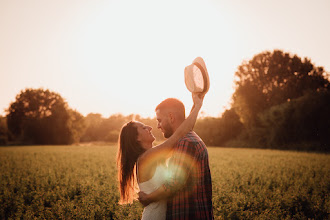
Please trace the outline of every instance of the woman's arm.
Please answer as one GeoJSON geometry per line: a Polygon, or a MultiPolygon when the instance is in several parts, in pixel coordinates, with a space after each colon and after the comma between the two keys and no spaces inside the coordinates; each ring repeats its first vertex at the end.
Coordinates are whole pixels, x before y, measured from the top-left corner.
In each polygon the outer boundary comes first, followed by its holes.
{"type": "Polygon", "coordinates": [[[192,93],[192,96],[194,104],[191,111],[189,115],[183,122],[167,140],[161,144],[158,145],[150,149],[143,154],[143,157],[148,156],[146,157],[150,158],[155,154],[156,154],[161,157],[156,157],[154,158],[155,160],[167,158],[169,155],[170,150],[174,147],[178,140],[193,129],[194,126],[197,119],[198,114],[203,102],[204,97],[205,96],[198,93],[192,93]]]}

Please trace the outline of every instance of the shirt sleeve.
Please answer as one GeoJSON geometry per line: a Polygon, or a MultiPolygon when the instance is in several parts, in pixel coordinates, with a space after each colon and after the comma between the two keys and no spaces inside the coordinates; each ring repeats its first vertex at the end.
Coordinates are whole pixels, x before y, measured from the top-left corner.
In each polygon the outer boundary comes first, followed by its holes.
{"type": "Polygon", "coordinates": [[[174,151],[173,155],[169,161],[168,166],[167,177],[165,182],[163,185],[166,191],[170,190],[171,194],[176,192],[185,186],[187,181],[191,175],[192,170],[196,167],[197,163],[196,158],[196,148],[195,143],[186,139],[182,139],[184,140],[179,141],[174,151]]]}

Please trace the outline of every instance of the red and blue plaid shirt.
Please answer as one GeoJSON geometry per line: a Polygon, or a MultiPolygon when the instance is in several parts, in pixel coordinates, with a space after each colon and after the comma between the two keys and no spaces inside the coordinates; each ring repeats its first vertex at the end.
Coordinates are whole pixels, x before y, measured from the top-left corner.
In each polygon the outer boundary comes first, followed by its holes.
{"type": "Polygon", "coordinates": [[[165,190],[170,190],[172,197],[169,198],[167,202],[167,208],[166,219],[188,220],[193,219],[214,219],[212,205],[212,186],[207,147],[195,132],[191,132],[179,140],[176,147],[174,148],[174,152],[168,163],[168,179],[164,186],[165,190]]]}

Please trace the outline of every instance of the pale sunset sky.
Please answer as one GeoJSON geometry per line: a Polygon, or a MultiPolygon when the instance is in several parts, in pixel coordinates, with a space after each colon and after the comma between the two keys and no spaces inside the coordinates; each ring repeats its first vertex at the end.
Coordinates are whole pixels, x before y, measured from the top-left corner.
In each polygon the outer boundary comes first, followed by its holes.
{"type": "Polygon", "coordinates": [[[234,73],[243,60],[248,60],[262,51],[278,49],[311,59],[316,66],[324,66],[326,71],[330,71],[330,0],[168,0],[164,1],[148,0],[0,0],[0,115],[5,115],[5,110],[20,91],[26,88],[45,88],[58,93],[68,102],[69,106],[86,116],[89,113],[100,113],[105,117],[118,113],[126,115],[134,113],[146,117],[154,117],[154,108],[165,98],[174,97],[183,101],[188,112],[192,105],[191,95],[184,85],[184,68],[192,62],[195,57],[200,56],[204,58],[210,77],[210,90],[206,96],[202,110],[204,115],[217,117],[228,107],[233,91],[234,73]]]}

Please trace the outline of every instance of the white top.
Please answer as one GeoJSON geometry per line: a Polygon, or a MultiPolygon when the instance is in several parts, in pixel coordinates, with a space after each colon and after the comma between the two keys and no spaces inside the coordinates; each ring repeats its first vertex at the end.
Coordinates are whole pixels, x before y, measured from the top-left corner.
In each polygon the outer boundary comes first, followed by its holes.
{"type": "MultiPolygon", "coordinates": [[[[156,190],[164,183],[165,183],[166,173],[166,166],[163,164],[159,164],[156,168],[155,172],[152,178],[147,181],[140,183],[138,183],[140,190],[141,191],[147,194],[149,194],[156,190]]],[[[167,210],[166,200],[161,200],[157,202],[155,202],[150,204],[144,208],[142,216],[142,220],[162,220],[166,219],[166,208],[167,210]]]]}

